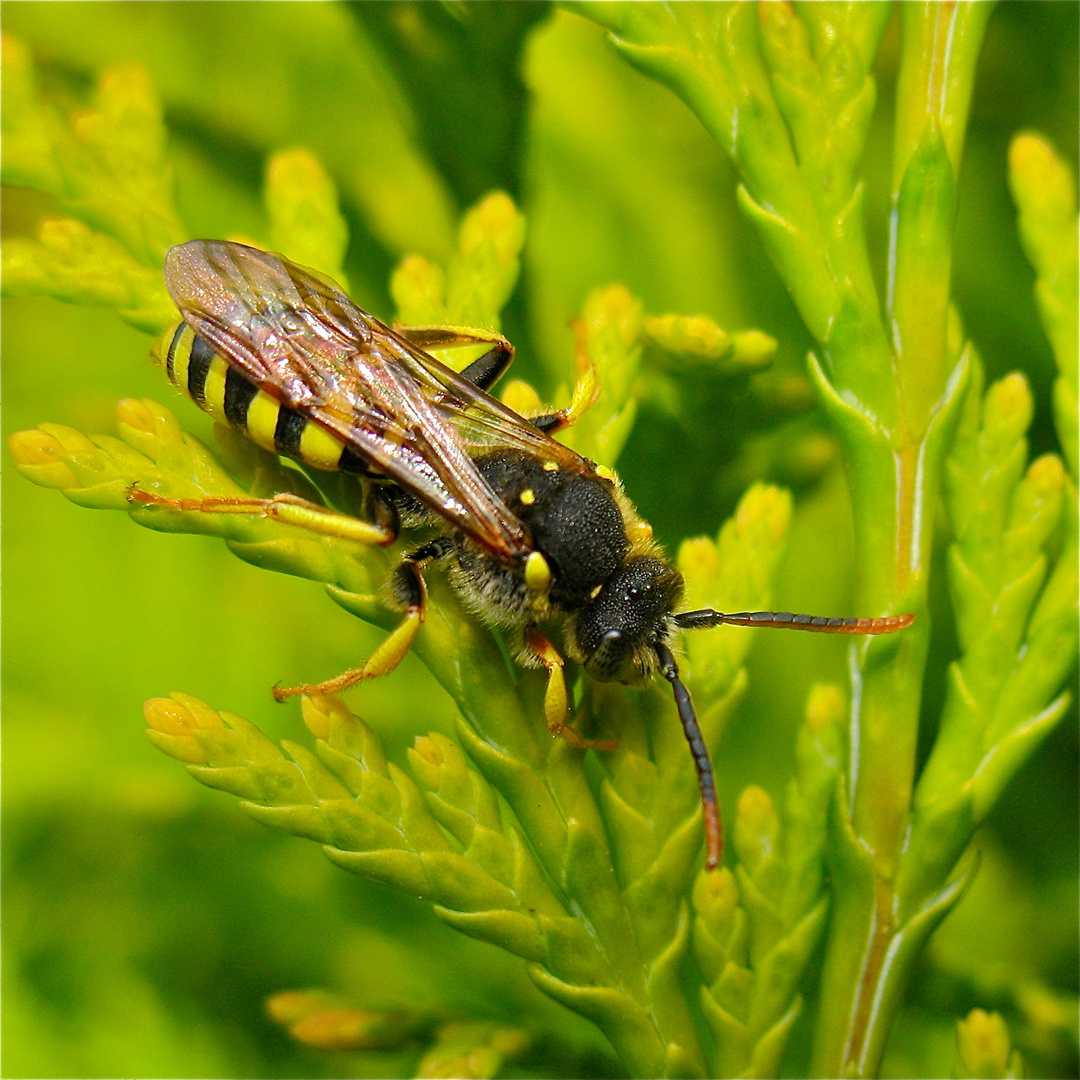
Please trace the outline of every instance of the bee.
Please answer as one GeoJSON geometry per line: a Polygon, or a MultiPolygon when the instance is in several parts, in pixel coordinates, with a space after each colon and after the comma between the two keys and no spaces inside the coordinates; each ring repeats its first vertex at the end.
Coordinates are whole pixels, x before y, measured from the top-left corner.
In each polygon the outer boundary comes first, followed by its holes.
{"type": "Polygon", "coordinates": [[[406,654],[425,615],[425,570],[433,564],[443,567],[469,610],[514,637],[521,666],[547,669],[544,716],[551,731],[580,749],[615,746],[585,739],[570,725],[563,656],[547,634],[558,632],[564,653],[597,681],[641,684],[658,675],[670,684],[698,776],[709,869],[721,861],[723,836],[711,759],[671,646],[678,631],[732,624],[847,634],[884,634],[909,626],[914,616],[832,619],[780,612],[679,611],[684,582],[622,490],[616,475],[551,438],[575,419],[574,407],[526,419],[488,393],[513,360],[513,346],[499,335],[451,327],[391,328],[356,306],[334,282],[275,254],[229,241],[195,240],[169,250],[164,271],[166,286],[183,319],[163,335],[153,352],[170,380],[206,412],[244,433],[262,448],[320,470],[337,470],[364,478],[366,517],[343,515],[285,493],[266,499],[229,496],[175,500],[134,487],[128,498],[157,508],[267,515],[324,534],[387,545],[405,528],[422,540],[393,570],[388,591],[403,620],[364,665],[332,680],[274,691],[278,700],[297,693],[328,694],[392,670],[406,654]],[[459,374],[426,351],[467,345],[486,349],[459,374]]]}

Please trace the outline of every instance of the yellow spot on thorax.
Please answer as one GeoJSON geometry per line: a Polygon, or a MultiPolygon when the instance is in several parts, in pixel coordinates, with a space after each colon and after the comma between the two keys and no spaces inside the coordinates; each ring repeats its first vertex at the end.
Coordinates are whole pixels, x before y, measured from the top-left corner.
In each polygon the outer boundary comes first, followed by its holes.
{"type": "Polygon", "coordinates": [[[550,567],[543,555],[537,551],[533,551],[528,557],[525,564],[524,573],[525,582],[532,592],[544,592],[549,588],[552,576],[550,567]]]}
{"type": "Polygon", "coordinates": [[[530,488],[526,488],[520,493],[519,498],[520,502],[525,505],[533,505],[535,501],[535,494],[534,490],[530,488]]]}

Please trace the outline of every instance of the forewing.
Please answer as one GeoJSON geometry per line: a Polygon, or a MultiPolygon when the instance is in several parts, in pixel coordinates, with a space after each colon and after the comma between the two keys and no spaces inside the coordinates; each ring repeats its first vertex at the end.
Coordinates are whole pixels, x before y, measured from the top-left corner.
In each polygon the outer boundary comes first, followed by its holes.
{"type": "Polygon", "coordinates": [[[424,396],[444,420],[453,427],[460,441],[472,451],[512,449],[576,472],[587,473],[594,471],[594,466],[571,449],[557,442],[516,413],[398,334],[388,330],[402,366],[409,371],[414,381],[424,389],[424,396]]]}
{"type": "Polygon", "coordinates": [[[165,282],[170,295],[190,325],[258,384],[275,389],[292,407],[315,408],[340,399],[351,381],[349,358],[368,346],[373,336],[363,312],[332,283],[269,252],[229,242],[196,240],[170,249],[165,259],[165,282]]]}
{"type": "Polygon", "coordinates": [[[170,250],[165,261],[166,287],[188,323],[253,381],[327,428],[367,461],[499,558],[510,561],[530,551],[526,530],[480,476],[454,426],[429,397],[431,380],[417,354],[476,393],[480,392],[358,308],[333,283],[272,253],[224,241],[193,241],[170,250]]]}

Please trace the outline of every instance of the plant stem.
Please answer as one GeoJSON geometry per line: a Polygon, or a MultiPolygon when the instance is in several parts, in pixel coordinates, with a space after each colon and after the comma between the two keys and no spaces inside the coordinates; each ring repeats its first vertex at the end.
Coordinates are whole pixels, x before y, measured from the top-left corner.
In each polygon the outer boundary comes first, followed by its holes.
{"type": "MultiPolygon", "coordinates": [[[[959,162],[975,65],[991,5],[974,3],[913,3],[902,5],[903,47],[898,94],[887,307],[896,382],[895,415],[886,419],[879,411],[864,419],[880,437],[847,442],[852,462],[861,604],[877,611],[882,599],[900,597],[922,616],[913,628],[883,650],[878,643],[854,648],[850,804],[836,876],[836,910],[827,954],[814,1074],[821,1076],[876,1076],[896,1006],[919,946],[959,893],[949,887],[941,897],[899,898],[895,885],[903,850],[911,799],[921,684],[929,634],[925,605],[934,512],[938,497],[941,460],[962,393],[966,360],[950,347],[948,335],[952,240],[959,162]],[[880,483],[859,483],[860,472],[880,483]],[[917,912],[909,919],[897,918],[902,910],[917,912]]],[[[840,380],[834,389],[850,401],[840,380]]],[[[833,362],[833,379],[843,365],[833,362]]]]}

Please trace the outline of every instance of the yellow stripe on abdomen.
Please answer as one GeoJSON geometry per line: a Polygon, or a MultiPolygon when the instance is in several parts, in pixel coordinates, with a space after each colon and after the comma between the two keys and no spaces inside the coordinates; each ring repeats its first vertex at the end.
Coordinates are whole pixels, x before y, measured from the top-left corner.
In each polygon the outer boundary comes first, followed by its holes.
{"type": "Polygon", "coordinates": [[[186,322],[180,322],[168,328],[155,342],[151,350],[151,356],[162,368],[171,382],[186,393],[187,368],[195,333],[186,322]]]}
{"type": "Polygon", "coordinates": [[[220,421],[227,421],[224,406],[226,379],[229,368],[227,361],[219,355],[215,355],[208,369],[203,385],[203,398],[202,407],[216,419],[220,421]]]}
{"type": "Polygon", "coordinates": [[[303,432],[300,444],[300,458],[313,467],[334,472],[338,469],[343,447],[342,441],[315,422],[309,422],[303,432]]]}
{"type": "Polygon", "coordinates": [[[248,407],[246,428],[248,434],[256,444],[264,449],[277,453],[274,436],[280,407],[280,402],[269,394],[260,390],[254,397],[248,407]]]}
{"type": "MultiPolygon", "coordinates": [[[[256,445],[269,452],[297,458],[319,470],[338,471],[344,452],[351,462],[355,456],[348,453],[343,442],[304,413],[288,408],[273,394],[259,388],[224,357],[218,353],[184,321],[168,329],[154,344],[152,357],[165,371],[171,382],[214,418],[245,432],[256,445]]],[[[346,467],[348,472],[365,472],[361,458],[346,467]]]]}

